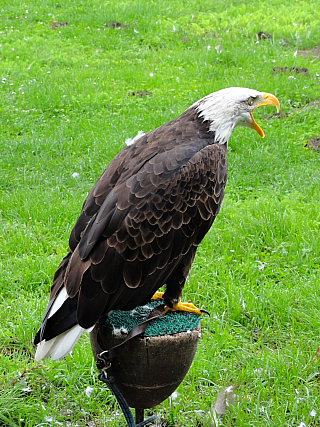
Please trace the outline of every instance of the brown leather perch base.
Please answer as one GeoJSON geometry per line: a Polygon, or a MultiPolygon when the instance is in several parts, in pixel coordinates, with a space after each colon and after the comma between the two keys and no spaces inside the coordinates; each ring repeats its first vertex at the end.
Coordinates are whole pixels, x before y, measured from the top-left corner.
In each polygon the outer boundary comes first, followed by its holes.
{"type": "MultiPolygon", "coordinates": [[[[132,339],[117,349],[117,355],[112,361],[110,375],[114,377],[115,383],[130,407],[145,409],[154,407],[169,397],[182,381],[190,368],[197,348],[201,328],[199,323],[197,328],[189,332],[182,332],[172,335],[142,338],[138,337],[132,339]]],[[[92,351],[95,359],[99,353],[121,343],[125,339],[126,335],[119,337],[113,335],[112,330],[105,328],[99,329],[97,325],[90,335],[92,351]]]]}

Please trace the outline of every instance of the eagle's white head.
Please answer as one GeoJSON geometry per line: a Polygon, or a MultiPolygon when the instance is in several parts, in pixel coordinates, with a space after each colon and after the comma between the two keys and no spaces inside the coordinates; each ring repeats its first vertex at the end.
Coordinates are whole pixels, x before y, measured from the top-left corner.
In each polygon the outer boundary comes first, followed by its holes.
{"type": "Polygon", "coordinates": [[[199,114],[199,117],[203,117],[204,121],[210,121],[210,131],[215,131],[216,137],[220,144],[227,143],[233,130],[238,125],[249,127],[256,130],[263,139],[264,134],[261,128],[254,120],[252,113],[255,108],[265,105],[275,105],[279,113],[280,107],[278,99],[272,94],[261,92],[251,89],[236,87],[230,87],[210,94],[196,102],[189,108],[196,108],[199,114]]]}

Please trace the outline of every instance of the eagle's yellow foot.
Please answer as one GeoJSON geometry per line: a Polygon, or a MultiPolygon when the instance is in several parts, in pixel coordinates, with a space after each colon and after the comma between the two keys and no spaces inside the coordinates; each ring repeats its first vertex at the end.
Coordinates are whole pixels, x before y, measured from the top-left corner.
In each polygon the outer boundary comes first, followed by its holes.
{"type": "Polygon", "coordinates": [[[166,305],[164,309],[164,313],[165,313],[169,311],[182,311],[194,313],[200,315],[202,315],[205,310],[201,310],[194,306],[194,304],[190,303],[183,302],[179,301],[180,302],[174,303],[172,308],[170,308],[167,306],[166,305]]]}
{"type": "Polygon", "coordinates": [[[158,292],[158,291],[152,296],[151,300],[163,299],[163,296],[164,292],[158,292]]]}

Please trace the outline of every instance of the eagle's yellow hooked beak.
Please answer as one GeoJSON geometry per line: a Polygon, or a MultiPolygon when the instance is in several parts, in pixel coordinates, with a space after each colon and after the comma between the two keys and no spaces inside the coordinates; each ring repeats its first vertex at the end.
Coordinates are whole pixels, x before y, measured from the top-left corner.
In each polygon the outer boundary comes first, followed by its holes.
{"type": "MultiPolygon", "coordinates": [[[[261,99],[261,103],[260,101],[255,108],[262,106],[268,105],[272,105],[276,106],[278,114],[280,110],[280,104],[278,100],[274,95],[267,93],[262,93],[262,95],[263,99],[261,99]]],[[[251,127],[252,129],[256,130],[259,135],[263,138],[265,137],[264,133],[260,126],[256,123],[253,117],[253,110],[250,114],[252,120],[251,127]]]]}

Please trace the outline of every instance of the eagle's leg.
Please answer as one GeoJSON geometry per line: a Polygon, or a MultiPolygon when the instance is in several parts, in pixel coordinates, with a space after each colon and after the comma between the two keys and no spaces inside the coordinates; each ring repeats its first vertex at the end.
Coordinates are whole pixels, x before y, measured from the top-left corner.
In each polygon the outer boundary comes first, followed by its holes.
{"type": "Polygon", "coordinates": [[[157,292],[159,291],[155,292],[151,299],[152,300],[163,299],[164,292],[157,292]]]}
{"type": "Polygon", "coordinates": [[[196,307],[191,303],[181,302],[181,296],[184,285],[196,252],[196,247],[192,247],[189,251],[181,261],[171,276],[167,279],[166,284],[166,290],[163,296],[163,298],[166,304],[165,312],[169,311],[184,311],[202,315],[202,311],[196,307]]]}

